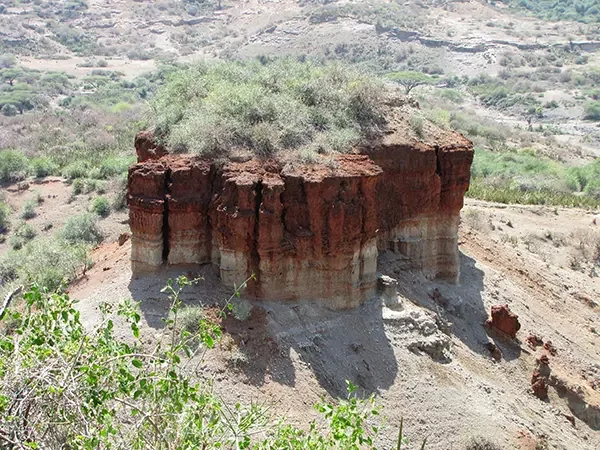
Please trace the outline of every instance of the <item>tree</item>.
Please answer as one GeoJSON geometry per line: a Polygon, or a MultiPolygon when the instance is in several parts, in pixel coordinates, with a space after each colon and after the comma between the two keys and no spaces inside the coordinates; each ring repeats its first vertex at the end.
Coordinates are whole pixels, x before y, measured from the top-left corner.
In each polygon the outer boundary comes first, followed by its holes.
{"type": "Polygon", "coordinates": [[[8,69],[4,69],[0,70],[0,79],[4,82],[6,82],[12,86],[14,85],[15,80],[20,77],[23,73],[22,69],[16,68],[6,68],[8,69]]]}
{"type": "Polygon", "coordinates": [[[16,59],[13,55],[7,54],[4,54],[0,55],[0,69],[10,68],[16,65],[16,59]]]}
{"type": "Polygon", "coordinates": [[[8,117],[11,116],[16,116],[18,111],[16,106],[12,104],[5,104],[1,109],[0,111],[3,115],[8,117]]]}
{"type": "Polygon", "coordinates": [[[430,76],[420,72],[410,71],[404,71],[402,72],[395,72],[388,75],[390,79],[396,82],[404,87],[405,93],[407,96],[416,87],[423,85],[433,84],[437,80],[430,76]]]}
{"type": "Polygon", "coordinates": [[[0,106],[3,107],[8,104],[14,105],[15,106],[21,115],[26,111],[34,108],[34,101],[35,95],[32,91],[18,90],[14,90],[16,91],[9,92],[3,95],[0,95],[0,106]]]}

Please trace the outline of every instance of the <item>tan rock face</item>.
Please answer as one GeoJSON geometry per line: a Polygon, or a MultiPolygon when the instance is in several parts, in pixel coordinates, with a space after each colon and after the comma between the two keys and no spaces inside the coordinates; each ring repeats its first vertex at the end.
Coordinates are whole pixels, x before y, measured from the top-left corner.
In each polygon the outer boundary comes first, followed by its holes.
{"type": "Polygon", "coordinates": [[[373,296],[376,288],[378,254],[384,250],[395,259],[402,268],[422,270],[430,276],[456,280],[458,271],[457,227],[464,194],[468,187],[470,166],[473,154],[471,144],[464,139],[447,146],[410,145],[384,142],[364,150],[363,154],[341,155],[329,166],[317,164],[281,166],[277,161],[252,160],[244,162],[229,162],[222,165],[195,157],[168,155],[136,164],[130,167],[128,193],[132,234],[132,262],[134,272],[152,270],[164,264],[199,264],[212,263],[219,266],[223,283],[239,285],[253,273],[257,280],[251,283],[246,293],[260,299],[285,300],[305,299],[326,300],[336,307],[352,307],[373,296]]]}

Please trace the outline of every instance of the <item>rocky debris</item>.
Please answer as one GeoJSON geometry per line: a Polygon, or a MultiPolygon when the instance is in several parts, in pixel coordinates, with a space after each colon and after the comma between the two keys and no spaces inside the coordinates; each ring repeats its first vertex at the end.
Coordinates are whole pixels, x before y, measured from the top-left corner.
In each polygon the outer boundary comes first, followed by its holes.
{"type": "Polygon", "coordinates": [[[487,342],[485,346],[490,351],[490,355],[494,360],[499,361],[502,359],[502,355],[501,351],[498,346],[491,342],[487,342]]]}
{"type": "Polygon", "coordinates": [[[568,407],[575,417],[589,425],[594,430],[600,429],[600,405],[592,403],[586,393],[586,389],[579,385],[571,385],[563,379],[553,375],[548,378],[548,384],[554,387],[558,395],[562,398],[566,399],[568,407]]]}
{"type": "Polygon", "coordinates": [[[572,295],[578,300],[582,302],[592,309],[598,307],[598,303],[589,295],[585,293],[575,291],[572,295]]]}
{"type": "Polygon", "coordinates": [[[135,147],[137,155],[137,161],[140,163],[149,160],[158,159],[168,153],[164,146],[157,144],[153,134],[151,131],[140,131],[135,138],[135,147]]]}
{"type": "Polygon", "coordinates": [[[576,425],[575,418],[574,416],[569,414],[564,414],[563,412],[563,417],[569,421],[574,428],[576,425]]]}
{"type": "Polygon", "coordinates": [[[386,308],[383,308],[382,315],[383,320],[386,325],[393,329],[393,334],[397,340],[400,340],[406,348],[415,353],[425,353],[437,361],[446,362],[451,360],[451,352],[450,354],[451,341],[450,337],[442,332],[439,327],[436,318],[428,312],[407,303],[405,307],[402,311],[398,311],[386,308]]]}
{"type": "Polygon", "coordinates": [[[542,346],[544,342],[542,338],[534,334],[530,334],[525,340],[530,347],[534,349],[539,346],[542,346]]]}
{"type": "Polygon", "coordinates": [[[131,235],[130,233],[124,232],[126,233],[121,233],[118,238],[118,245],[121,246],[122,246],[130,239],[131,235]]]}
{"type": "Polygon", "coordinates": [[[411,343],[407,347],[410,351],[417,352],[422,352],[428,354],[433,359],[437,361],[446,362],[451,360],[450,352],[450,340],[447,336],[441,335],[436,335],[426,339],[421,339],[411,343]]]}
{"type": "Polygon", "coordinates": [[[554,346],[551,341],[546,341],[543,346],[552,356],[556,356],[557,352],[557,350],[554,346]]]}
{"type": "MultiPolygon", "coordinates": [[[[419,270],[427,276],[457,281],[459,267],[457,239],[459,214],[468,185],[473,152],[471,143],[458,134],[436,135],[437,144],[406,140],[405,133],[390,131],[384,141],[361,150],[362,154],[337,155],[334,164],[283,164],[275,160],[248,159],[223,163],[186,155],[165,155],[167,149],[155,143],[150,132],[138,133],[135,144],[139,163],[129,168],[128,199],[132,237],[132,268],[134,273],[153,271],[163,265],[212,263],[219,267],[222,281],[228,285],[240,284],[254,274],[256,279],[244,293],[258,299],[305,299],[326,300],[335,308],[353,307],[375,295],[377,284],[377,260],[379,252],[388,252],[402,270],[419,270]]],[[[391,284],[386,295],[391,295],[391,284]]]]}
{"type": "Polygon", "coordinates": [[[511,311],[507,305],[494,305],[491,309],[491,318],[487,320],[486,325],[493,329],[502,332],[514,339],[521,326],[518,320],[518,316],[511,311]]]}
{"type": "Polygon", "coordinates": [[[396,308],[403,305],[399,302],[398,289],[398,281],[395,279],[385,275],[380,275],[378,278],[378,290],[380,294],[384,301],[385,306],[392,308],[396,308]]]}
{"type": "Polygon", "coordinates": [[[533,392],[535,396],[542,400],[548,400],[548,384],[547,379],[540,374],[537,370],[533,372],[531,380],[531,385],[533,392]]]}

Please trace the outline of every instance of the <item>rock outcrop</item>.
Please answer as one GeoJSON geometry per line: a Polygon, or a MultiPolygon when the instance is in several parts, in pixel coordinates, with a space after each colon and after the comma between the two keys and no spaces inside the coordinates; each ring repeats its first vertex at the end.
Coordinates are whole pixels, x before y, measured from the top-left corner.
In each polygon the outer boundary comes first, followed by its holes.
{"type": "Polygon", "coordinates": [[[518,320],[518,316],[509,309],[508,305],[495,305],[491,307],[491,318],[487,320],[487,325],[491,328],[505,334],[514,339],[521,326],[518,320]]]}
{"type": "Polygon", "coordinates": [[[178,265],[213,263],[219,267],[222,281],[230,285],[239,284],[254,274],[257,281],[250,283],[246,294],[261,299],[327,299],[335,307],[354,307],[376,292],[378,255],[384,253],[398,270],[419,270],[430,276],[457,281],[459,269],[457,238],[459,214],[468,185],[473,152],[471,143],[457,134],[446,131],[435,142],[427,143],[394,129],[380,142],[350,154],[329,158],[325,163],[305,164],[254,159],[222,163],[186,155],[163,155],[164,148],[152,143],[148,133],[135,139],[140,162],[129,169],[128,192],[132,238],[132,263],[134,273],[155,270],[163,264],[178,265]]]}

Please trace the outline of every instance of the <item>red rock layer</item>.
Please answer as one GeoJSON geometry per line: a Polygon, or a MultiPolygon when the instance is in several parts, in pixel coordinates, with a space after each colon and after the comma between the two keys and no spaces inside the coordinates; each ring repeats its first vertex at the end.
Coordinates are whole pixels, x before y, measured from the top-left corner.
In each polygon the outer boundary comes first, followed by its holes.
{"type": "Polygon", "coordinates": [[[213,163],[196,158],[168,156],[156,161],[148,161],[131,167],[129,178],[129,199],[133,240],[132,260],[135,273],[163,264],[201,264],[211,262],[219,266],[223,283],[239,285],[253,273],[257,281],[250,285],[249,292],[259,299],[326,299],[339,307],[353,306],[373,295],[376,285],[377,249],[376,242],[377,220],[375,189],[382,171],[365,155],[346,155],[338,158],[336,169],[318,165],[282,170],[276,162],[265,163],[255,160],[242,163],[230,162],[219,168],[213,163]]]}
{"type": "MultiPolygon", "coordinates": [[[[260,299],[326,299],[339,307],[353,306],[372,296],[375,289],[378,254],[383,251],[402,269],[418,269],[430,276],[457,280],[459,268],[457,238],[459,214],[468,185],[473,152],[470,142],[458,135],[451,135],[451,142],[432,145],[414,141],[402,142],[396,133],[358,154],[338,156],[333,165],[299,165],[283,168],[275,161],[229,162],[223,165],[189,156],[151,154],[148,159],[131,167],[129,174],[129,196],[132,236],[132,259],[134,272],[151,269],[164,264],[216,264],[225,283],[238,285],[254,273],[257,278],[247,292],[260,299]]],[[[148,147],[146,140],[138,140],[141,146],[148,147]]]]}
{"type": "Polygon", "coordinates": [[[380,251],[389,250],[395,257],[396,267],[403,269],[419,269],[432,278],[438,277],[457,282],[459,271],[459,264],[457,247],[459,214],[463,204],[464,195],[469,186],[471,164],[473,157],[472,143],[455,133],[451,143],[434,145],[418,142],[396,141],[397,135],[388,136],[383,142],[365,150],[375,163],[383,169],[383,175],[379,178],[377,186],[377,208],[379,224],[378,245],[380,251]]]}

